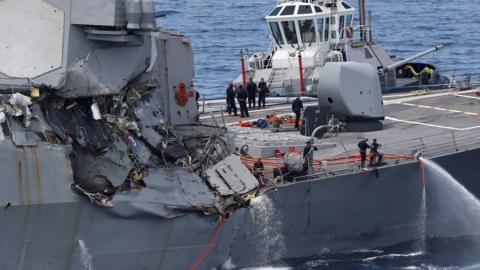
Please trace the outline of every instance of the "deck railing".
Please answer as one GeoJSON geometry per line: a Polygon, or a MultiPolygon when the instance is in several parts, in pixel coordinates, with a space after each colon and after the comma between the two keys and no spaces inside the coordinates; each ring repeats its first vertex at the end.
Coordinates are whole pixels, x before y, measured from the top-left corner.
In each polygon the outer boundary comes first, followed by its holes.
{"type": "MultiPolygon", "coordinates": [[[[391,154],[395,154],[402,158],[388,160],[388,164],[399,164],[412,162],[415,155],[420,154],[426,158],[431,158],[463,151],[472,150],[480,147],[480,134],[474,132],[470,133],[451,131],[413,139],[383,144],[380,152],[391,154]],[[403,158],[408,155],[413,157],[410,159],[403,158]]],[[[329,177],[354,173],[361,170],[359,162],[347,162],[342,166],[317,166],[313,166],[313,174],[294,178],[294,182],[315,179],[329,178],[329,177]]],[[[352,153],[358,153],[358,149],[354,148],[344,148],[345,152],[335,157],[350,157],[352,153]]]]}

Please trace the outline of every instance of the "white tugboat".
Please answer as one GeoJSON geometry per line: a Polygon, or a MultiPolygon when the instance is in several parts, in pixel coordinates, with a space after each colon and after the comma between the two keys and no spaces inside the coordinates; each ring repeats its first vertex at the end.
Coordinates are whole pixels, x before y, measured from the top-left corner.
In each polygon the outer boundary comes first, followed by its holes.
{"type": "Polygon", "coordinates": [[[322,88],[319,80],[323,69],[333,62],[339,63],[350,62],[368,63],[378,69],[383,92],[398,91],[425,84],[438,84],[446,81],[437,74],[435,66],[428,64],[410,62],[416,59],[444,47],[440,45],[402,61],[395,63],[395,56],[387,53],[373,40],[371,28],[371,20],[370,11],[367,24],[364,0],[359,0],[359,27],[354,26],[355,9],[349,4],[341,0],[278,0],[277,6],[265,17],[270,30],[272,43],[270,49],[266,52],[249,55],[248,50],[241,50],[242,73],[234,82],[246,84],[247,77],[251,77],[257,82],[262,78],[266,79],[272,96],[315,95],[322,88]]]}

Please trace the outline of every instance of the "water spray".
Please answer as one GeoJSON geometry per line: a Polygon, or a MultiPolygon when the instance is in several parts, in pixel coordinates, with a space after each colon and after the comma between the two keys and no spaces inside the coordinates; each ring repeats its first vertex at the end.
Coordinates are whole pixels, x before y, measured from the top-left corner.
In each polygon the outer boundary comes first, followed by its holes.
{"type": "Polygon", "coordinates": [[[427,215],[426,182],[426,170],[427,160],[422,157],[422,153],[420,152],[415,155],[415,158],[419,161],[420,167],[421,178],[422,188],[422,199],[419,214],[420,225],[418,231],[420,242],[419,250],[422,254],[426,254],[426,229],[427,215]]]}
{"type": "Polygon", "coordinates": [[[421,182],[424,189],[426,186],[426,171],[425,166],[426,160],[422,157],[422,153],[420,152],[415,155],[415,158],[419,161],[421,173],[421,182]]]}
{"type": "Polygon", "coordinates": [[[94,270],[93,261],[93,257],[92,255],[88,249],[84,241],[80,239],[77,242],[80,249],[80,262],[84,270],[94,270]]]}

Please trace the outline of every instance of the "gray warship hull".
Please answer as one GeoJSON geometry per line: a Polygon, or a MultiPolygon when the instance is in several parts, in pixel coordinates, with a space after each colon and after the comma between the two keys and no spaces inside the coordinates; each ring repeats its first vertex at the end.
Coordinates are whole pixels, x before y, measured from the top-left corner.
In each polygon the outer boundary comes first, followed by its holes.
{"type": "MultiPolygon", "coordinates": [[[[83,241],[91,256],[90,263],[97,269],[188,269],[196,260],[204,255],[198,269],[220,269],[229,259],[235,266],[265,264],[278,259],[313,256],[327,252],[345,252],[368,249],[379,249],[407,241],[420,241],[418,232],[419,220],[418,214],[422,198],[422,173],[418,161],[380,169],[377,177],[372,171],[284,185],[267,194],[273,204],[273,218],[269,221],[282,239],[271,240],[276,235],[265,235],[263,224],[257,221],[251,209],[241,209],[235,212],[216,233],[217,216],[192,213],[170,220],[157,218],[146,214],[129,218],[116,215],[108,209],[95,207],[83,200],[62,201],[45,204],[32,204],[12,205],[0,210],[1,240],[0,265],[2,269],[85,269],[85,263],[78,240],[83,241]],[[205,253],[211,243],[215,244],[209,252],[205,253]]],[[[428,210],[429,217],[426,229],[430,235],[453,236],[471,233],[460,220],[449,212],[442,203],[448,194],[442,194],[432,179],[426,186],[429,199],[428,210]]],[[[480,153],[478,149],[433,158],[474,194],[480,197],[479,170],[476,160],[480,153]]],[[[115,208],[128,209],[128,205],[117,202],[115,208]]],[[[3,166],[2,172],[9,170],[3,166]]]]}

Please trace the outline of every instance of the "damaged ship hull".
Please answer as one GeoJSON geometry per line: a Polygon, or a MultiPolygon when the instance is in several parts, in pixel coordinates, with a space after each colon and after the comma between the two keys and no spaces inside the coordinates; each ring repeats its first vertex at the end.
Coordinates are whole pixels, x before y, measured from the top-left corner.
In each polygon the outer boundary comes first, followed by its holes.
{"type": "MultiPolygon", "coordinates": [[[[364,249],[378,249],[409,241],[420,241],[418,232],[419,218],[423,190],[421,166],[416,162],[380,169],[377,177],[373,172],[369,172],[301,182],[282,186],[266,195],[274,206],[265,212],[269,217],[256,216],[256,205],[236,211],[222,227],[218,226],[219,216],[187,213],[180,217],[165,219],[146,212],[128,215],[129,203],[115,202],[116,213],[106,208],[94,207],[88,202],[73,197],[68,201],[59,201],[46,204],[25,204],[5,206],[0,213],[1,238],[0,257],[2,269],[18,269],[19,264],[25,269],[82,269],[85,263],[79,241],[83,241],[91,256],[91,264],[98,269],[187,269],[196,263],[199,269],[220,269],[229,258],[234,265],[243,266],[264,264],[284,258],[313,256],[327,252],[345,252],[364,249]],[[265,224],[271,226],[266,232],[265,224]]],[[[429,217],[425,227],[428,234],[443,236],[467,235],[473,233],[449,206],[447,196],[432,178],[426,185],[429,217]]],[[[439,157],[434,159],[473,193],[480,197],[480,185],[476,179],[480,172],[475,166],[476,157],[480,154],[478,149],[439,157]]]]}

